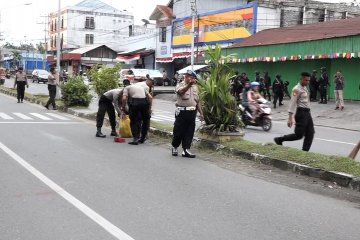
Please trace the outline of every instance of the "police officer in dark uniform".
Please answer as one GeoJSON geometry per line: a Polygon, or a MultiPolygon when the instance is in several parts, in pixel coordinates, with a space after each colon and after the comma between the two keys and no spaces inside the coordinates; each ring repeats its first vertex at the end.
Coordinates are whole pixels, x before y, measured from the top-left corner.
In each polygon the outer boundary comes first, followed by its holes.
{"type": "MultiPolygon", "coordinates": [[[[122,103],[122,109],[121,107],[122,114],[124,114],[126,105],[127,103],[129,105],[129,109],[130,125],[133,137],[133,141],[128,143],[132,145],[137,145],[145,142],[150,123],[152,102],[152,97],[147,88],[142,85],[138,84],[134,84],[128,86],[124,88],[123,92],[122,103]]],[[[147,78],[146,83],[148,84],[148,88],[152,86],[152,80],[147,78]]]]}
{"type": "Polygon", "coordinates": [[[189,151],[191,146],[195,129],[195,125],[196,115],[198,111],[200,115],[199,117],[202,122],[204,119],[203,113],[199,99],[199,95],[197,85],[196,87],[197,76],[194,71],[188,70],[184,75],[184,81],[180,83],[176,86],[177,99],[176,106],[175,120],[173,132],[172,147],[172,156],[178,156],[178,148],[181,144],[183,149],[182,157],[195,158],[196,156],[189,151]]]}
{"type": "Polygon", "coordinates": [[[315,134],[313,122],[310,112],[310,105],[309,92],[307,87],[310,81],[310,74],[304,71],[301,75],[300,82],[293,88],[292,95],[289,107],[288,127],[292,127],[294,123],[296,124],[295,128],[295,132],[296,133],[274,138],[274,140],[277,145],[281,145],[285,141],[291,141],[300,140],[305,136],[302,149],[304,151],[309,151],[315,134]],[[295,118],[293,117],[295,113],[295,118]]]}
{"type": "Polygon", "coordinates": [[[271,78],[268,73],[269,72],[264,72],[264,83],[265,87],[263,97],[264,95],[264,98],[268,97],[268,100],[271,101],[270,88],[272,84],[271,82],[271,78]]]}
{"type": "Polygon", "coordinates": [[[320,99],[320,104],[327,104],[327,91],[329,84],[329,80],[327,72],[325,67],[322,67],[321,70],[321,75],[319,79],[319,83],[320,99]]]}
{"type": "Polygon", "coordinates": [[[277,74],[273,83],[272,89],[273,93],[274,101],[273,100],[274,108],[276,108],[277,104],[278,99],[279,101],[279,106],[283,105],[282,100],[283,102],[283,98],[284,92],[283,93],[284,85],[281,79],[281,75],[277,74]]]}
{"type": "Polygon", "coordinates": [[[317,101],[318,82],[316,74],[317,74],[317,71],[315,70],[314,69],[310,79],[310,101],[317,101]]]}
{"type": "Polygon", "coordinates": [[[116,136],[118,135],[115,128],[116,128],[116,120],[115,109],[119,116],[120,116],[121,111],[119,105],[119,99],[122,93],[122,89],[113,89],[106,92],[101,96],[99,100],[99,105],[96,120],[96,126],[97,128],[96,137],[105,138],[106,136],[101,132],[101,128],[102,128],[105,115],[106,111],[108,113],[110,124],[112,129],[111,134],[111,136],[116,136]]]}

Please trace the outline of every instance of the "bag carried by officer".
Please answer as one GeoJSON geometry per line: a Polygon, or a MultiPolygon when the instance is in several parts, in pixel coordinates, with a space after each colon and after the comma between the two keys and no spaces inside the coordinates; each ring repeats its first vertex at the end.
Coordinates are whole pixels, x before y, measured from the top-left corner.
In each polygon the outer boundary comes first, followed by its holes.
{"type": "Polygon", "coordinates": [[[119,132],[121,137],[126,138],[131,138],[132,136],[132,134],[130,126],[130,120],[129,115],[125,115],[122,119],[120,116],[119,125],[119,132]]]}

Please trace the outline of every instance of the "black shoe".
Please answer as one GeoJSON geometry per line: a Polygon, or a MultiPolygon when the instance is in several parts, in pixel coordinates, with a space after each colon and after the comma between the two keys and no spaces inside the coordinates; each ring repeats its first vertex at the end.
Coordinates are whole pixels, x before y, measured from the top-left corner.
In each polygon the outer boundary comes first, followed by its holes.
{"type": "Polygon", "coordinates": [[[139,144],[139,140],[135,138],[134,137],[133,141],[128,143],[128,144],[133,145],[138,145],[139,144]]]}
{"type": "Polygon", "coordinates": [[[344,110],[344,106],[343,105],[340,109],[342,112],[344,110]]]}
{"type": "Polygon", "coordinates": [[[49,110],[49,108],[46,104],[44,107],[48,110],[49,110]]]}
{"type": "Polygon", "coordinates": [[[281,103],[278,105],[281,106],[285,104],[281,103]]]}
{"type": "Polygon", "coordinates": [[[147,140],[144,138],[140,138],[140,140],[138,141],[141,145],[142,144],[147,140]]]}
{"type": "Polygon", "coordinates": [[[339,108],[340,107],[336,107],[335,110],[338,110],[339,108]]]}
{"type": "Polygon", "coordinates": [[[184,149],[183,154],[182,152],[182,157],[193,158],[195,158],[197,156],[193,154],[187,149],[184,149]]]}
{"type": "Polygon", "coordinates": [[[101,138],[105,138],[107,136],[105,135],[100,131],[97,131],[96,136],[97,137],[101,138]]]}
{"type": "Polygon", "coordinates": [[[23,103],[23,100],[21,100],[21,103],[23,103]]]}
{"type": "Polygon", "coordinates": [[[117,132],[114,130],[112,130],[110,136],[118,136],[117,132]]]}
{"type": "Polygon", "coordinates": [[[326,102],[323,102],[323,104],[327,104],[327,100],[326,102]]]}
{"type": "Polygon", "coordinates": [[[323,104],[323,101],[321,101],[317,103],[322,104],[323,104]]]}
{"type": "Polygon", "coordinates": [[[281,138],[277,137],[275,139],[274,137],[274,142],[278,145],[282,145],[283,141],[282,142],[281,138]]]}
{"type": "Polygon", "coordinates": [[[20,100],[18,100],[17,103],[20,103],[20,100]]]}
{"type": "Polygon", "coordinates": [[[178,156],[178,149],[174,147],[172,149],[172,156],[178,156]]]}

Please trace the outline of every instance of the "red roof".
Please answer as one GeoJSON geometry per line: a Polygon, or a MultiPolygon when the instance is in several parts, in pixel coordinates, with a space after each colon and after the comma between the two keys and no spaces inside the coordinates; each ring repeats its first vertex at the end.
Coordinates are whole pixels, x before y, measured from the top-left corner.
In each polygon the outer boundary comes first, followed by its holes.
{"type": "Polygon", "coordinates": [[[265,45],[271,45],[288,43],[308,41],[340,37],[359,35],[360,33],[360,17],[355,18],[325,22],[310,24],[300,25],[292,27],[288,27],[264,30],[257,33],[252,36],[247,38],[241,42],[233,45],[228,48],[247,47],[265,45]]]}
{"type": "Polygon", "coordinates": [[[150,17],[149,19],[152,20],[158,20],[161,16],[162,15],[169,18],[173,18],[173,11],[170,7],[162,5],[157,5],[150,17]]]}

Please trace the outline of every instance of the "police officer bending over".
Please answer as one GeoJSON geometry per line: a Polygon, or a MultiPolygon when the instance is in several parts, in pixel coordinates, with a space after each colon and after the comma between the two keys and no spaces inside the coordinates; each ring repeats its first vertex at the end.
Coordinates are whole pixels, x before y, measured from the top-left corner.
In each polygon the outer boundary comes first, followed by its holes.
{"type": "Polygon", "coordinates": [[[302,149],[304,151],[309,151],[310,147],[311,147],[315,132],[312,118],[310,112],[310,105],[309,92],[307,88],[309,84],[310,80],[310,74],[304,71],[301,75],[300,82],[293,88],[292,95],[289,108],[289,112],[288,127],[291,128],[294,123],[296,123],[295,129],[295,133],[279,137],[273,139],[277,145],[281,145],[285,141],[292,141],[299,140],[305,136],[302,149]],[[294,120],[294,113],[295,115],[295,121],[294,120]]]}
{"type": "Polygon", "coordinates": [[[193,71],[189,70],[184,74],[184,81],[178,84],[176,88],[177,98],[176,107],[175,120],[173,132],[172,149],[172,156],[178,156],[178,147],[182,144],[183,151],[182,153],[182,157],[195,158],[196,156],[189,151],[194,136],[196,115],[199,111],[201,121],[204,121],[203,112],[201,106],[199,102],[199,97],[198,90],[196,84],[197,76],[193,71]]]}
{"type": "MultiPolygon", "coordinates": [[[[144,86],[138,84],[134,84],[124,88],[122,102],[122,111],[124,115],[124,113],[126,104],[128,103],[129,109],[130,125],[133,137],[133,141],[128,143],[132,145],[137,145],[140,143],[144,143],[146,138],[150,122],[152,102],[152,97],[148,91],[144,86]]],[[[146,82],[153,84],[149,78],[146,82]]]]}
{"type": "Polygon", "coordinates": [[[113,136],[117,136],[116,129],[116,122],[115,109],[118,114],[120,117],[121,111],[119,107],[119,97],[120,97],[122,93],[122,89],[113,89],[106,92],[100,97],[99,102],[99,107],[98,109],[96,121],[97,121],[96,125],[97,129],[96,137],[105,138],[106,136],[101,131],[103,124],[105,113],[106,112],[108,113],[109,119],[111,126],[112,130],[110,135],[113,136]]]}

